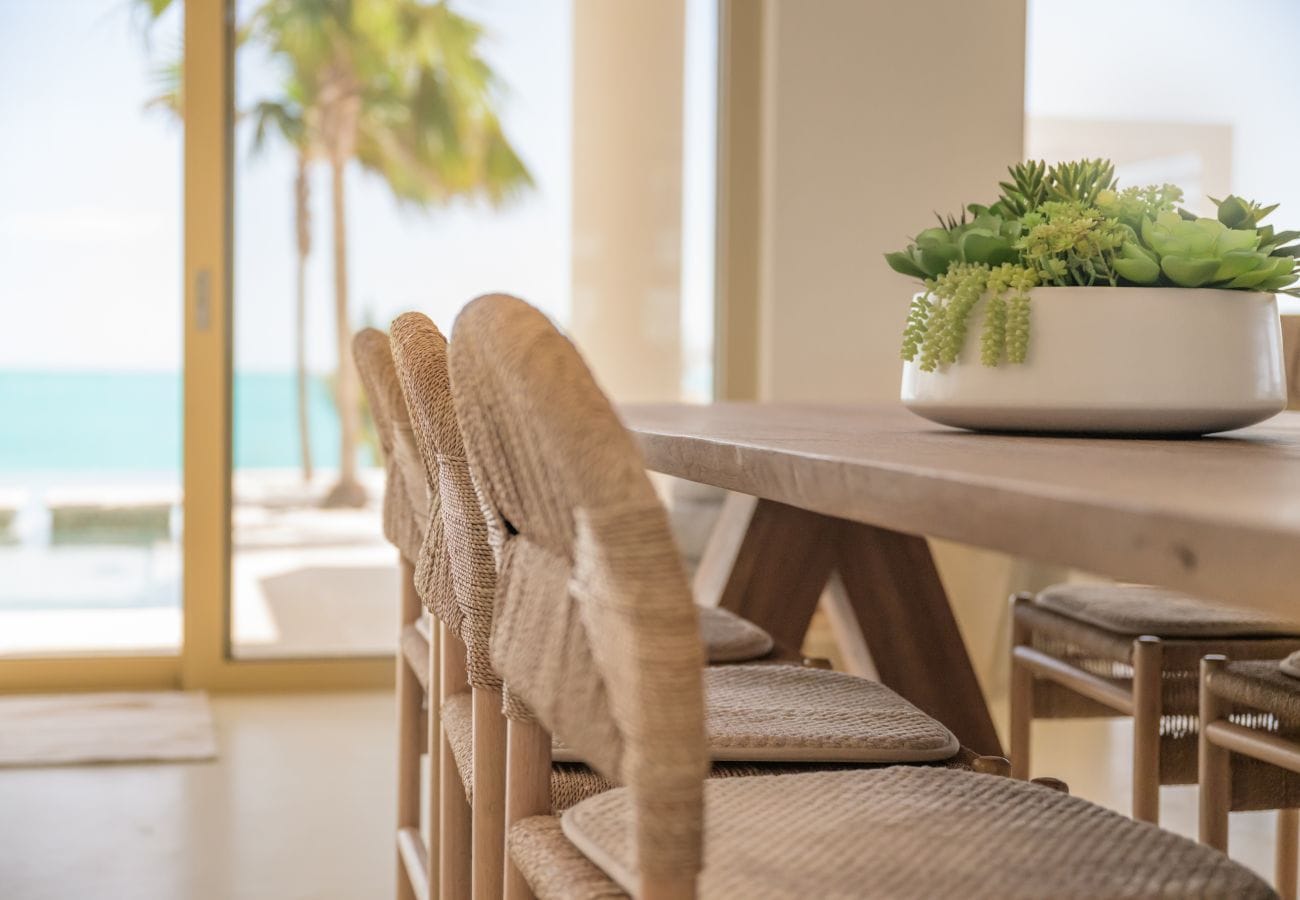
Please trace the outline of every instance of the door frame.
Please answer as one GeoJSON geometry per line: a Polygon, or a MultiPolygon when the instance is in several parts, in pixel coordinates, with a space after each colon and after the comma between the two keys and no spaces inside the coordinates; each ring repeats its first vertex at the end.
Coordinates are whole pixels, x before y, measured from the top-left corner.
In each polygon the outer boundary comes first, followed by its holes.
{"type": "Polygon", "coordinates": [[[232,653],[230,604],[232,437],[233,284],[234,0],[186,0],[184,73],[186,116],[184,163],[185,228],[184,257],[185,288],[184,463],[184,621],[180,671],[181,687],[223,690],[282,690],[388,686],[394,682],[393,656],[239,660],[232,653]]]}

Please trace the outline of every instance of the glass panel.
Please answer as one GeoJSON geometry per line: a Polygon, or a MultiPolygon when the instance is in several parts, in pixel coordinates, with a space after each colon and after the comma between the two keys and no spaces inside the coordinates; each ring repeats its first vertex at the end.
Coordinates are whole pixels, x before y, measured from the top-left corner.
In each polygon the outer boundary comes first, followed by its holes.
{"type": "Polygon", "coordinates": [[[63,3],[0,3],[0,116],[8,139],[0,143],[0,303],[6,322],[0,330],[0,580],[0,655],[140,650],[176,652],[180,637],[181,126],[169,103],[171,62],[179,59],[181,14],[178,3],[153,23],[143,10],[117,0],[72,0],[63,3]]]}
{"type": "MultiPolygon", "coordinates": [[[[236,132],[236,203],[233,570],[233,644],[239,657],[388,653],[395,645],[396,554],[382,537],[379,514],[384,480],[376,441],[358,393],[348,414],[356,421],[356,437],[345,442],[339,414],[336,263],[346,263],[345,336],[365,324],[384,328],[397,313],[420,308],[447,331],[463,302],[487,289],[515,291],[563,318],[568,290],[567,198],[569,177],[566,138],[569,100],[565,59],[569,28],[564,3],[440,7],[400,4],[422,12],[403,26],[360,18],[332,21],[307,4],[279,3],[283,15],[258,18],[235,66],[239,107],[245,114],[236,132]],[[416,129],[435,140],[447,98],[458,94],[488,104],[509,144],[493,166],[410,143],[416,129]],[[447,93],[417,97],[418,29],[463,62],[485,61],[500,88],[485,92],[468,67],[453,72],[425,59],[447,93]],[[328,131],[347,108],[330,100],[330,61],[339,47],[362,68],[346,70],[358,86],[357,127],[341,136],[328,131]],[[290,48],[285,35],[298,26],[310,35],[308,50],[290,48]],[[332,152],[342,154],[341,193],[336,193],[332,152]],[[301,340],[305,377],[299,394],[297,349],[301,340]],[[298,278],[303,294],[301,325],[297,314],[298,278]],[[299,160],[306,147],[305,179],[299,181],[299,160]],[[353,474],[340,467],[344,457],[356,461],[353,474]],[[409,121],[387,122],[394,107],[409,121]],[[376,145],[387,141],[397,148],[386,156],[376,145]],[[335,224],[341,222],[343,241],[335,242],[335,224]],[[510,146],[522,159],[510,163],[510,146]]],[[[241,22],[262,4],[248,3],[239,7],[241,22]]],[[[463,105],[459,113],[473,122],[476,112],[463,105]]]]}
{"type": "MultiPolygon", "coordinates": [[[[353,7],[374,18],[331,19],[320,4],[248,0],[237,5],[239,23],[249,26],[236,60],[235,317],[232,644],[239,657],[348,655],[392,652],[395,643],[396,553],[382,538],[380,520],[383,474],[373,433],[359,401],[344,400],[358,428],[353,441],[340,418],[337,264],[345,259],[344,337],[365,324],[385,328],[396,314],[418,308],[449,334],[457,311],[472,297],[490,291],[514,292],[567,325],[573,315],[573,183],[587,174],[573,152],[575,19],[584,4],[568,0],[506,4],[477,2],[429,4],[400,0],[353,7]],[[491,161],[437,152],[448,121],[460,121],[466,148],[497,138],[491,161]],[[384,21],[393,7],[412,13],[407,19],[384,21]],[[443,59],[482,61],[447,68],[443,59]],[[433,78],[417,77],[423,61],[433,78]],[[338,99],[353,91],[353,107],[338,99]],[[491,71],[488,90],[478,80],[491,71]]],[[[675,184],[689,210],[640,254],[680,261],[681,277],[664,299],[681,322],[681,368],[672,375],[686,396],[705,397],[711,389],[713,138],[716,27],[711,2],[691,0],[687,38],[684,174],[675,184]]]]}

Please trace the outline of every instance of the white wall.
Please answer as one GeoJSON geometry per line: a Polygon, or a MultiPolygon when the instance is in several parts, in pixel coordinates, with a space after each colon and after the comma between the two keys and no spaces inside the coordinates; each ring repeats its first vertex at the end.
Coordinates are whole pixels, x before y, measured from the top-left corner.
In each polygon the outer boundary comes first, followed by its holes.
{"type": "Polygon", "coordinates": [[[1024,4],[1019,0],[973,3],[962,0],[910,0],[906,3],[869,3],[858,0],[768,0],[766,42],[764,267],[761,294],[761,395],[768,400],[896,400],[900,379],[899,340],[913,283],[887,269],[881,254],[904,246],[909,236],[933,223],[933,211],[957,211],[968,202],[993,200],[1000,175],[1022,155],[1024,28],[1024,4]]]}
{"type": "Polygon", "coordinates": [[[681,392],[681,247],[683,167],[683,73],[685,30],[685,0],[609,4],[606,0],[573,0],[573,120],[572,291],[571,330],[605,389],[622,402],[678,399],[681,392]]]}

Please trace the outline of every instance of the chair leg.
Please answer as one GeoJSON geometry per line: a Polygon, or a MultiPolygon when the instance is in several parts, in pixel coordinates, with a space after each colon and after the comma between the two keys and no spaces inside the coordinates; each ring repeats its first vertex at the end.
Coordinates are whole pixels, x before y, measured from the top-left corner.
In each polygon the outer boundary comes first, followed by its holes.
{"type": "Polygon", "coordinates": [[[1133,692],[1134,722],[1132,814],[1134,819],[1159,824],[1160,749],[1160,730],[1162,707],[1162,691],[1161,687],[1163,647],[1158,637],[1141,636],[1133,644],[1133,692]]]}
{"type": "Polygon", "coordinates": [[[441,709],[441,626],[435,617],[432,621],[428,666],[429,673],[426,700],[427,713],[426,718],[427,739],[425,745],[429,758],[429,773],[425,799],[425,819],[429,829],[428,860],[428,900],[438,900],[440,888],[440,829],[442,813],[441,790],[441,760],[440,749],[442,742],[441,709]]]}
{"type": "Polygon", "coordinates": [[[1023,780],[1030,778],[1031,756],[1030,742],[1034,705],[1035,680],[1032,673],[1016,659],[1015,648],[1029,644],[1031,640],[1030,630],[1020,619],[1018,612],[1023,604],[1030,602],[1029,595],[1017,594],[1013,598],[1012,652],[1010,666],[1010,756],[1012,777],[1023,780]]]}
{"type": "MultiPolygon", "coordinates": [[[[396,656],[396,698],[398,711],[397,810],[397,832],[419,827],[419,790],[421,747],[423,740],[420,727],[423,690],[415,673],[408,663],[404,654],[399,651],[396,656]]],[[[404,558],[400,562],[400,575],[399,630],[418,618],[420,605],[414,586],[412,564],[404,558]]],[[[397,870],[397,900],[418,900],[401,853],[394,841],[397,870]]]]}
{"type": "Polygon", "coordinates": [[[1278,810],[1275,867],[1275,886],[1282,900],[1296,900],[1297,892],[1297,842],[1300,837],[1300,809],[1287,808],[1278,810]]]}
{"type": "Polygon", "coordinates": [[[1199,699],[1200,732],[1198,750],[1199,812],[1199,838],[1201,842],[1226,853],[1228,849],[1228,818],[1231,796],[1231,764],[1229,751],[1212,742],[1207,736],[1207,726],[1227,716],[1230,711],[1226,702],[1209,691],[1206,686],[1209,675],[1223,667],[1227,660],[1223,655],[1210,655],[1202,658],[1199,699]]]}
{"type": "MultiPolygon", "coordinates": [[[[550,785],[552,766],[550,734],[535,722],[510,720],[508,724],[507,761],[506,838],[511,826],[516,822],[532,816],[549,814],[552,810],[550,785]]],[[[506,852],[505,900],[535,900],[534,892],[506,852]]]]}
{"type": "Polygon", "coordinates": [[[474,900],[500,900],[503,892],[504,865],[506,746],[506,721],[502,712],[502,696],[500,690],[475,686],[473,690],[473,736],[472,889],[474,900]]]}
{"type": "MultiPolygon", "coordinates": [[[[439,768],[441,809],[439,832],[440,877],[439,897],[443,900],[471,900],[471,810],[449,742],[444,732],[441,739],[439,768]]],[[[440,625],[441,655],[441,694],[444,701],[453,694],[467,690],[464,644],[444,625],[440,625]]]]}

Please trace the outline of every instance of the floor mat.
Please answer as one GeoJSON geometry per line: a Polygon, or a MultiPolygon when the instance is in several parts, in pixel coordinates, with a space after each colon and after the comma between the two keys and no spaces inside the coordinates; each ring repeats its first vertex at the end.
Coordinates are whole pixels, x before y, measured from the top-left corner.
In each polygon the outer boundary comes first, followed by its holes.
{"type": "Polygon", "coordinates": [[[203,692],[136,692],[128,693],[87,693],[0,697],[0,767],[23,767],[112,763],[193,761],[214,759],[217,751],[213,721],[207,697],[203,692]]]}

